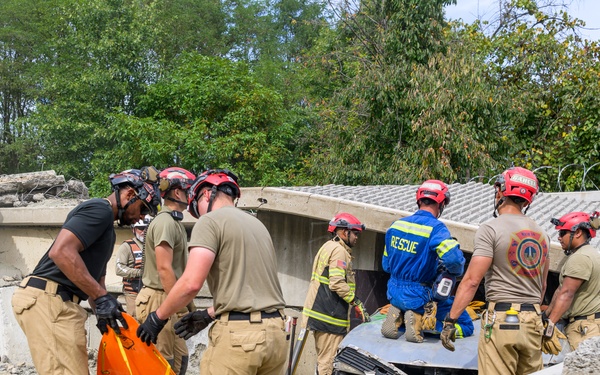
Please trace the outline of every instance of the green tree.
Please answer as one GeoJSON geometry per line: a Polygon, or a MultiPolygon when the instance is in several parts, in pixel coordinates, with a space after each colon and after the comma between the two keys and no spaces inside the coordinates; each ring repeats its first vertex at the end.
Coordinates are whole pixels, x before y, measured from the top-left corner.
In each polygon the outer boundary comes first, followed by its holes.
{"type": "Polygon", "coordinates": [[[36,109],[40,77],[44,75],[43,62],[47,54],[46,47],[54,21],[52,4],[44,1],[24,1],[6,0],[0,4],[0,173],[16,173],[37,170],[41,167],[38,160],[41,151],[37,141],[37,129],[28,122],[27,116],[36,109]]]}
{"type": "Polygon", "coordinates": [[[600,93],[598,77],[600,76],[599,49],[598,42],[582,41],[577,32],[582,22],[569,16],[565,11],[551,6],[546,1],[502,1],[504,10],[498,20],[490,25],[475,23],[470,29],[471,38],[477,41],[477,52],[486,60],[498,88],[508,91],[522,109],[523,117],[506,130],[505,135],[514,144],[509,161],[533,169],[545,166],[553,167],[539,170],[542,189],[546,191],[567,190],[577,190],[597,187],[600,182],[600,169],[589,169],[599,158],[600,126],[598,97],[600,93]],[[582,180],[585,171],[589,171],[584,184],[582,180]]]}
{"type": "MultiPolygon", "coordinates": [[[[99,135],[115,145],[111,153],[93,160],[94,170],[120,169],[128,165],[137,165],[149,160],[160,169],[175,164],[199,173],[206,168],[227,167],[233,170],[239,175],[244,186],[282,185],[286,183],[294,172],[295,164],[292,141],[295,133],[293,124],[287,120],[291,117],[284,108],[281,95],[257,83],[246,64],[232,62],[226,59],[205,57],[197,54],[184,54],[177,60],[177,64],[158,82],[150,87],[139,103],[135,117],[124,113],[114,114],[106,129],[99,135]]],[[[94,182],[94,187],[99,189],[103,181],[94,182]]]]}
{"type": "MultiPolygon", "coordinates": [[[[86,0],[62,5],[56,9],[60,20],[53,31],[54,37],[50,43],[45,75],[41,83],[42,90],[39,108],[31,117],[31,121],[38,128],[42,143],[43,160],[47,168],[53,168],[68,176],[90,181],[100,172],[90,168],[95,157],[111,151],[113,144],[98,136],[99,130],[108,127],[113,112],[133,113],[138,104],[138,98],[145,92],[147,85],[156,79],[156,62],[149,51],[154,38],[153,4],[145,1],[106,0],[98,1],[86,0]]],[[[101,171],[101,175],[104,180],[108,171],[101,171]]]]}

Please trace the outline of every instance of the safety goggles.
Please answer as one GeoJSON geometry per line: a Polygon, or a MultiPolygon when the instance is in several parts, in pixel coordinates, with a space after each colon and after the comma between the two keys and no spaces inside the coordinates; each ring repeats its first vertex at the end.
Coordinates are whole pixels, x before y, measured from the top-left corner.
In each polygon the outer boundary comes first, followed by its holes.
{"type": "Polygon", "coordinates": [[[563,237],[568,233],[570,233],[570,231],[565,229],[561,229],[563,230],[559,230],[558,235],[558,236],[562,238],[563,237]]]}

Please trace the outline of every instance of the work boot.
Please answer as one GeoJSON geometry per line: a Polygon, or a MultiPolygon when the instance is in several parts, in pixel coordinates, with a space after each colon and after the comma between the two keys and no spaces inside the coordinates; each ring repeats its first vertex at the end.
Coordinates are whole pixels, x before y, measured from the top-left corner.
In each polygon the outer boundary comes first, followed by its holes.
{"type": "Polygon", "coordinates": [[[425,312],[422,317],[422,330],[435,330],[436,326],[437,304],[435,301],[432,301],[427,303],[424,307],[425,312]]]}
{"type": "Polygon", "coordinates": [[[422,315],[414,312],[414,311],[409,310],[404,314],[405,330],[405,337],[407,341],[417,343],[423,343],[423,336],[421,335],[422,327],[422,315]]]}
{"type": "Polygon", "coordinates": [[[384,337],[392,339],[397,339],[399,336],[398,328],[402,325],[403,319],[401,311],[396,307],[391,304],[389,310],[388,308],[387,316],[385,320],[382,325],[381,332],[384,337]]]}

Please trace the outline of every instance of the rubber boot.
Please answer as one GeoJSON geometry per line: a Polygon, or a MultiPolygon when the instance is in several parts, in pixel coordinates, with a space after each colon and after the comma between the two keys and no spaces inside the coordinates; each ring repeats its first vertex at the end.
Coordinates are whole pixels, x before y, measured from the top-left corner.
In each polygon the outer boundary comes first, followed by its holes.
{"type": "Polygon", "coordinates": [[[385,320],[382,325],[381,332],[384,337],[392,339],[397,339],[399,336],[398,328],[402,325],[403,319],[402,312],[396,307],[391,304],[389,310],[388,308],[387,316],[385,320]]]}
{"type": "Polygon", "coordinates": [[[404,318],[406,331],[405,332],[405,337],[407,341],[417,343],[423,343],[423,337],[421,333],[422,329],[422,315],[410,310],[405,313],[404,318]]]}

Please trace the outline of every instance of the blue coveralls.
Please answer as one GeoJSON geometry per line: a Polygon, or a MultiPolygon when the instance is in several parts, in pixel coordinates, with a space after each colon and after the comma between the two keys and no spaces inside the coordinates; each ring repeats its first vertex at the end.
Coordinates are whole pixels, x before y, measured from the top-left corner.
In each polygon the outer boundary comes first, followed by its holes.
{"type": "MultiPolygon", "coordinates": [[[[472,318],[465,309],[461,314],[457,320],[455,324],[456,332],[456,338],[462,338],[467,337],[473,335],[474,330],[474,326],[472,318]]],[[[435,330],[440,333],[443,329],[443,323],[446,316],[450,311],[454,300],[452,296],[444,301],[437,303],[436,325],[435,330]]]]}
{"type": "Polygon", "coordinates": [[[437,275],[438,265],[440,261],[451,275],[456,276],[463,275],[465,259],[457,241],[452,238],[446,226],[429,212],[424,210],[419,210],[412,215],[395,221],[386,232],[384,253],[382,261],[383,269],[391,275],[388,284],[387,297],[391,304],[403,311],[411,310],[419,314],[424,314],[423,306],[431,300],[431,289],[437,275]]]}

